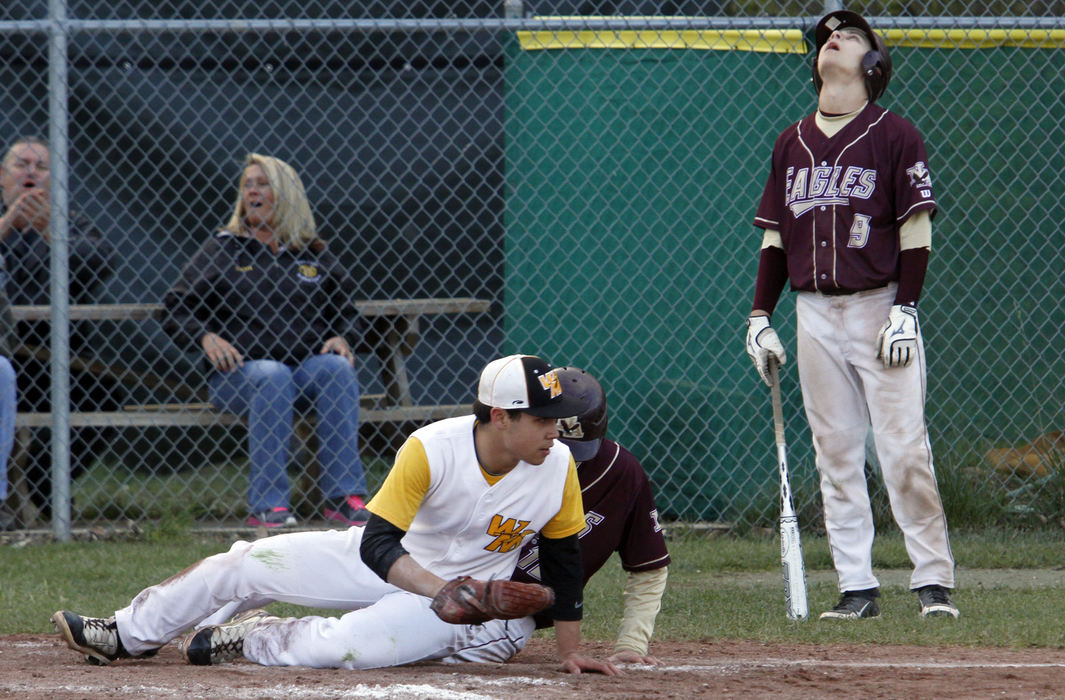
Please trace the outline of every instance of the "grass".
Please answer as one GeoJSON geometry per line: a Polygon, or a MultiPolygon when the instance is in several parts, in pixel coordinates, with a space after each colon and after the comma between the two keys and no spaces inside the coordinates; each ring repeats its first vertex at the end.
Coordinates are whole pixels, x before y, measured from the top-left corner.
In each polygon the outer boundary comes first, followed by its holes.
{"type": "MultiPolygon", "coordinates": [[[[780,579],[778,541],[773,537],[708,536],[674,527],[670,542],[672,560],[667,592],[656,628],[656,638],[676,640],[727,639],[830,643],[868,643],[1065,648],[1065,632],[1059,622],[1065,615],[1065,584],[1015,588],[1009,582],[977,585],[966,569],[1052,569],[1061,566],[1064,535],[1059,531],[954,533],[952,544],[959,567],[956,600],[963,612],[960,620],[919,621],[914,596],[903,586],[883,586],[881,619],[856,625],[819,623],[815,615],[835,603],[838,597],[825,538],[809,536],[803,541],[807,569],[811,574],[810,597],[811,621],[791,623],[783,615],[783,585],[780,579]]],[[[203,557],[228,548],[230,541],[224,537],[189,531],[179,524],[154,528],[135,540],[37,544],[20,547],[0,547],[0,567],[5,581],[0,590],[0,634],[52,632],[48,617],[57,609],[66,608],[101,616],[127,604],[144,587],[164,579],[203,557]]],[[[620,616],[624,573],[614,558],[586,588],[584,634],[591,639],[612,639],[620,616]]],[[[882,532],[874,547],[874,564],[878,570],[910,568],[900,536],[882,532]]],[[[285,615],[308,614],[308,609],[274,603],[272,611],[285,615]]]]}
{"type": "MultiPolygon", "coordinates": [[[[1065,527],[1065,519],[1059,515],[1065,511],[1065,459],[1061,454],[1044,456],[1047,474],[1006,479],[977,468],[957,466],[968,463],[965,456],[949,454],[936,462],[936,477],[947,520],[952,528],[978,530],[990,528],[1038,528],[1053,524],[1065,527]]],[[[779,486],[774,480],[759,485],[749,484],[745,487],[745,498],[737,501],[726,517],[734,534],[748,534],[764,527],[775,531],[779,508],[779,486]]],[[[817,482],[797,480],[793,474],[794,501],[800,523],[806,528],[819,526],[823,521],[821,494],[817,482]]],[[[895,529],[895,523],[881,472],[867,464],[866,475],[874,524],[878,531],[895,529]]]]}
{"type": "MultiPolygon", "coordinates": [[[[1007,575],[1002,582],[979,586],[971,569],[1056,568],[1062,564],[1062,534],[1049,532],[1027,533],[996,531],[976,534],[956,533],[951,542],[959,565],[955,598],[963,614],[958,621],[922,621],[917,617],[915,597],[906,586],[882,586],[881,618],[868,624],[844,625],[818,622],[816,615],[834,604],[839,597],[834,575],[819,577],[830,580],[809,585],[811,619],[801,623],[788,622],[783,613],[783,584],[779,577],[779,554],[775,538],[761,541],[718,539],[700,544],[691,539],[670,546],[675,564],[671,565],[669,590],[658,623],[658,635],[681,639],[736,639],[830,643],[868,643],[1026,647],[1065,647],[1065,633],[1055,619],[1065,608],[1060,587],[1017,588],[1007,575]],[[769,579],[742,575],[755,571],[773,572],[769,579]],[[698,551],[714,548],[718,552],[699,556],[698,551]]],[[[874,547],[874,566],[878,569],[910,569],[900,535],[880,535],[874,547]]],[[[803,543],[809,572],[832,572],[826,539],[809,537],[803,543]]]]}

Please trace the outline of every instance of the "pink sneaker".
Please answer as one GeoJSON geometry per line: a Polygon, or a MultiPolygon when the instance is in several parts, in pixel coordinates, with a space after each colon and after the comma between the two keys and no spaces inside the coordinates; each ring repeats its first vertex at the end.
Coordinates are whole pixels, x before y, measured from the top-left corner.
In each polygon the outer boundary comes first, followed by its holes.
{"type": "Polygon", "coordinates": [[[370,515],[361,496],[357,495],[350,495],[343,498],[331,500],[326,502],[323,513],[325,519],[342,522],[349,526],[358,526],[365,525],[370,515]]]}
{"type": "Polygon", "coordinates": [[[271,509],[250,514],[247,520],[248,525],[256,527],[276,528],[281,527],[295,526],[298,522],[287,507],[276,507],[271,509]]]}

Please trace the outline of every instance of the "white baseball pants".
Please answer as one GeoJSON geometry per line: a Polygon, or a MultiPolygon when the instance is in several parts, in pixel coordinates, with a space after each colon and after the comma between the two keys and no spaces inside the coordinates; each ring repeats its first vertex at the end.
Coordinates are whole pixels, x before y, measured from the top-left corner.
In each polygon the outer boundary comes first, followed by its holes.
{"type": "Polygon", "coordinates": [[[934,473],[931,449],[924,417],[926,365],[923,345],[919,341],[916,359],[906,368],[885,368],[877,357],[877,335],[893,303],[896,285],[851,295],[831,296],[802,292],[797,295],[797,332],[798,366],[805,409],[812,433],[824,507],[826,529],[841,591],[869,589],[879,585],[872,569],[873,520],[864,469],[866,437],[870,423],[891,508],[913,566],[910,588],[933,584],[954,588],[954,562],[949,543],[946,520],[934,473]]]}
{"type": "Polygon", "coordinates": [[[429,608],[430,599],[388,585],[362,562],[359,552],[363,527],[352,527],[342,531],[331,530],[277,535],[250,542],[238,541],[226,552],[208,557],[163,582],[146,589],[115,615],[119,633],[127,650],[134,655],[164,645],[194,627],[223,622],[237,613],[278,601],[313,607],[350,611],[337,618],[315,616],[262,623],[245,638],[245,657],[265,665],[294,665],[364,669],[435,659],[451,662],[504,662],[523,648],[535,629],[532,618],[507,621],[494,620],[482,625],[454,625],[441,621],[429,608]]]}

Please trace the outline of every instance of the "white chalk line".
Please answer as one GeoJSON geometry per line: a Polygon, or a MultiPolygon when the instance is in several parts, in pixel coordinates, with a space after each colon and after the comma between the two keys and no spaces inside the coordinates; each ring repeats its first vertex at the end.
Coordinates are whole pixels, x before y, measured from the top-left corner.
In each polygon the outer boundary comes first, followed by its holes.
{"type": "MultiPolygon", "coordinates": [[[[241,688],[214,686],[201,682],[169,686],[141,684],[128,684],[120,686],[105,684],[109,693],[119,692],[123,695],[134,697],[148,697],[217,698],[222,691],[227,698],[240,700],[244,698],[366,698],[372,700],[422,700],[429,697],[439,700],[502,700],[513,696],[513,689],[501,696],[448,688],[458,683],[400,683],[388,685],[372,684],[345,685],[341,688],[325,688],[317,684],[312,686],[292,685],[274,685],[268,688],[241,688]]],[[[42,679],[35,682],[19,682],[0,685],[0,690],[40,693],[44,692],[92,695],[101,691],[102,687],[85,684],[52,684],[42,679]]],[[[507,682],[497,682],[492,685],[523,687],[533,684],[536,679],[515,677],[507,682]]],[[[483,684],[483,679],[473,678],[461,685],[483,684]]]]}
{"type": "Polygon", "coordinates": [[[806,667],[847,668],[860,669],[864,668],[875,669],[893,668],[919,670],[996,669],[1065,668],[1065,659],[1061,662],[943,662],[850,661],[815,659],[775,659],[770,658],[754,661],[737,660],[716,664],[669,666],[631,665],[626,667],[643,670],[675,671],[697,673],[716,670],[731,671],[743,669],[762,668],[768,669],[801,666],[806,667]]]}

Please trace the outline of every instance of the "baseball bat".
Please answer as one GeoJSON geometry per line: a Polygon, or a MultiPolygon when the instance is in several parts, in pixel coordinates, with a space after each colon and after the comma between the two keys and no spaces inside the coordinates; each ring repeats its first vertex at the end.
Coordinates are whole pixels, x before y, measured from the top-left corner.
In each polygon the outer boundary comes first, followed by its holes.
{"type": "Polygon", "coordinates": [[[794,510],[787,459],[778,364],[776,357],[770,357],[769,364],[775,433],[779,470],[781,503],[780,526],[782,566],[785,585],[786,616],[792,620],[805,620],[808,615],[808,605],[807,588],[798,521],[794,510]]]}

